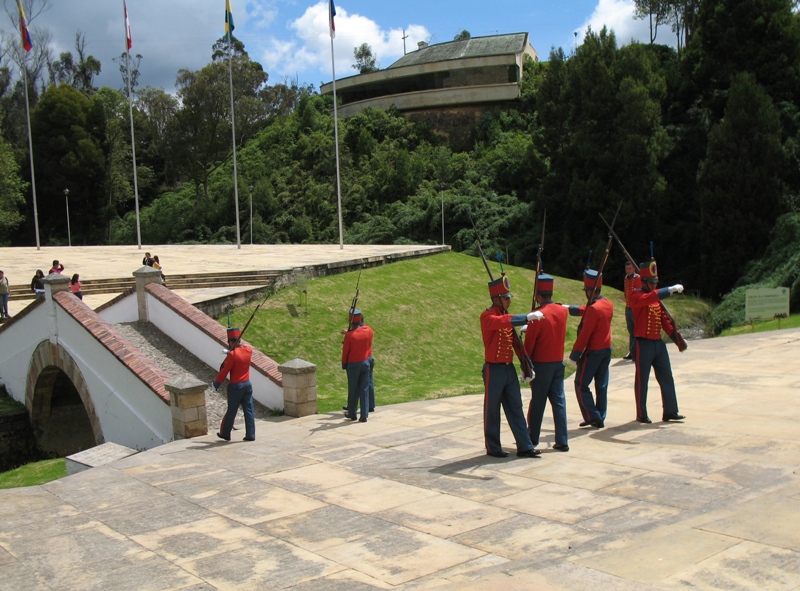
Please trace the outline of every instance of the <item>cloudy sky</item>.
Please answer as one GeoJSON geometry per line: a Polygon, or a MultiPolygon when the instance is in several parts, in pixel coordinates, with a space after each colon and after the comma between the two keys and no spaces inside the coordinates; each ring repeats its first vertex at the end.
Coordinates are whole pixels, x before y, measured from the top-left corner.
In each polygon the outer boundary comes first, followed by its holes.
{"type": "MultiPolygon", "coordinates": [[[[528,32],[531,43],[545,61],[552,47],[561,47],[570,52],[588,26],[598,31],[604,24],[615,30],[619,43],[648,39],[647,21],[633,20],[633,0],[405,0],[336,0],[334,53],[337,79],[355,74],[353,49],[365,42],[371,46],[380,66],[386,67],[422,41],[433,43],[449,41],[462,30],[468,30],[473,37],[505,33],[528,32]]],[[[236,36],[243,41],[252,59],[260,62],[268,73],[270,84],[289,78],[318,86],[331,80],[331,42],[328,30],[328,0],[231,0],[236,36]]],[[[132,54],[142,54],[140,83],[172,90],[178,69],[199,69],[210,61],[211,45],[223,35],[225,0],[127,0],[133,43],[132,54]]],[[[54,54],[73,49],[75,33],[79,30],[85,34],[87,51],[102,62],[102,71],[97,84],[121,87],[121,78],[112,59],[125,51],[123,0],[47,0],[47,9],[32,18],[31,27],[49,30],[54,54]]],[[[4,37],[19,34],[4,13],[0,25],[4,37]]],[[[658,41],[673,44],[671,31],[660,31],[658,41]]],[[[15,0],[3,0],[7,11],[15,12],[15,0]]],[[[44,0],[34,0],[34,8],[44,0]]]]}

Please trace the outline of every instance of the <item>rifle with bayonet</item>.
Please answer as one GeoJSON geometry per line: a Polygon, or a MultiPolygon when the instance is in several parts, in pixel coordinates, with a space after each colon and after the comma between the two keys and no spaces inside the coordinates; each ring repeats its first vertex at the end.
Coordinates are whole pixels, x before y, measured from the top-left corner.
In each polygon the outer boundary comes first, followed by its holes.
{"type": "MultiPolygon", "coordinates": [[[[587,301],[586,308],[592,305],[596,297],[605,265],[609,256],[611,246],[613,241],[612,234],[609,232],[607,243],[601,263],[597,271],[597,275],[591,290],[587,295],[587,301]]],[[[612,228],[615,222],[622,204],[622,201],[620,201],[610,228],[612,228]]],[[[583,324],[585,317],[585,311],[577,328],[578,334],[582,329],[583,324]]],[[[586,265],[586,269],[589,269],[591,260],[592,251],[590,250],[586,265]]]]}
{"type": "Polygon", "coordinates": [[[597,272],[597,276],[591,292],[587,297],[587,306],[591,305],[595,298],[602,276],[604,268],[609,256],[611,246],[613,242],[613,228],[623,201],[620,201],[614,217],[610,226],[609,229],[608,239],[602,260],[597,272]]]}
{"type": "Polygon", "coordinates": [[[542,253],[544,248],[546,217],[546,209],[544,212],[542,227],[542,233],[540,243],[538,248],[536,270],[534,281],[531,310],[534,311],[537,307],[537,302],[536,297],[538,285],[538,279],[543,270],[542,253]]]}
{"type": "MultiPolygon", "coordinates": [[[[661,308],[672,324],[674,329],[673,333],[670,337],[679,349],[679,352],[683,352],[688,348],[688,344],[684,338],[678,330],[676,321],[663,302],[659,299],[659,303],[661,308]]],[[[621,240],[601,214],[600,215],[601,219],[609,228],[610,233],[616,241],[623,252],[626,258],[634,268],[638,270],[639,266],[630,254],[625,248],[621,240]]],[[[652,243],[651,245],[651,252],[652,250],[652,243]]]]}
{"type": "MultiPolygon", "coordinates": [[[[232,349],[239,345],[246,331],[260,307],[266,302],[273,293],[274,289],[270,287],[267,291],[265,298],[256,306],[248,320],[241,331],[239,336],[233,344],[232,349]]],[[[223,353],[226,355],[231,351],[227,349],[223,349],[223,353]]],[[[228,328],[230,328],[230,313],[228,313],[228,328]]],[[[225,360],[224,359],[220,366],[220,370],[224,366],[225,360]]]]}
{"type": "Polygon", "coordinates": [[[348,331],[352,330],[353,316],[353,311],[356,307],[358,301],[359,295],[359,290],[361,271],[363,270],[363,266],[359,271],[355,293],[351,303],[351,306],[348,313],[349,320],[347,330],[348,331]]]}
{"type": "MultiPolygon", "coordinates": [[[[532,359],[525,353],[521,339],[515,327],[511,326],[512,338],[512,343],[516,354],[520,362],[520,367],[523,377],[529,381],[533,379],[534,375],[532,359]]],[[[478,250],[490,280],[494,281],[493,275],[483,251],[478,232],[470,215],[468,215],[475,233],[478,250]]],[[[505,275],[502,269],[502,259],[501,261],[501,276],[505,275]]],[[[497,257],[503,257],[500,253],[497,257]]],[[[503,310],[504,314],[508,312],[503,310]]]]}

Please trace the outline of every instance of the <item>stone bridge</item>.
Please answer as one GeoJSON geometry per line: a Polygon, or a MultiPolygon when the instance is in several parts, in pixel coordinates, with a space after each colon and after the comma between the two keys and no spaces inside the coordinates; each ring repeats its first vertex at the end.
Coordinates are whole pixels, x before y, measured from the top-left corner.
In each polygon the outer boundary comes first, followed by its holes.
{"type": "MultiPolygon", "coordinates": [[[[113,325],[128,322],[149,322],[208,366],[216,367],[221,359],[220,350],[226,343],[226,328],[158,282],[159,271],[144,266],[133,273],[136,285],[95,310],[71,293],[67,276],[55,274],[45,278],[45,299],[35,301],[0,327],[0,377],[9,395],[27,407],[40,449],[63,456],[109,441],[142,451],[178,438],[207,434],[204,395],[207,383],[192,384],[163,372],[113,325]]],[[[254,348],[251,372],[256,401],[272,409],[280,409],[293,417],[316,412],[315,366],[299,359],[282,366],[254,348]]]]}

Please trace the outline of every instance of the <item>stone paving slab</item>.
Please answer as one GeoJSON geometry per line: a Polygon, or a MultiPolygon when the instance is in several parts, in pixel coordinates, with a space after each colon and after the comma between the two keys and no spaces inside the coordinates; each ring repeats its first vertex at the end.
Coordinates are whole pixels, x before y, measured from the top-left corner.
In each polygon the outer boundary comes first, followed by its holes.
{"type": "MultiPolygon", "coordinates": [[[[482,397],[466,396],[380,407],[365,424],[343,420],[341,413],[257,421],[257,442],[222,442],[212,435],[170,443],[39,487],[0,491],[0,590],[135,589],[178,591],[267,589],[310,590],[587,590],[800,590],[800,535],[794,523],[800,503],[800,408],[795,378],[800,378],[796,350],[800,329],[693,342],[683,355],[670,346],[683,422],[642,425],[634,421],[633,366],[623,361],[612,364],[606,429],[579,429],[580,414],[571,393],[567,398],[571,451],[555,452],[552,419],[544,418],[539,459],[486,457],[482,448],[482,397]]],[[[657,385],[651,377],[650,416],[660,417],[657,385]]],[[[501,439],[513,451],[513,437],[504,424],[501,439]]]]}

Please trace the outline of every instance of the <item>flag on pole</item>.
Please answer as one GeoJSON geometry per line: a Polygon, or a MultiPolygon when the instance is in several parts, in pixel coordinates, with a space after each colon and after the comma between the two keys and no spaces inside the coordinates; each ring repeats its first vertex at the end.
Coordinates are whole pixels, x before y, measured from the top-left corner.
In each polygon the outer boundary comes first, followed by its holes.
{"type": "Polygon", "coordinates": [[[22,6],[20,0],[17,0],[18,8],[20,17],[19,22],[20,30],[21,34],[23,47],[27,53],[32,49],[32,43],[30,35],[28,30],[27,25],[25,14],[22,6]]]}
{"type": "Polygon", "coordinates": [[[129,20],[127,10],[126,4],[125,0],[123,0],[124,12],[125,19],[126,41],[127,50],[129,51],[132,47],[132,38],[129,20]]]}
{"type": "Polygon", "coordinates": [[[335,38],[335,27],[334,18],[336,14],[335,6],[334,5],[333,0],[329,0],[329,15],[330,35],[332,39],[335,38]]]}
{"type": "Polygon", "coordinates": [[[225,34],[230,37],[235,27],[230,3],[230,0],[226,0],[225,17],[225,34]]]}

